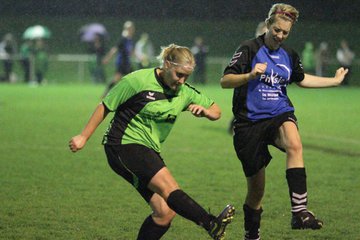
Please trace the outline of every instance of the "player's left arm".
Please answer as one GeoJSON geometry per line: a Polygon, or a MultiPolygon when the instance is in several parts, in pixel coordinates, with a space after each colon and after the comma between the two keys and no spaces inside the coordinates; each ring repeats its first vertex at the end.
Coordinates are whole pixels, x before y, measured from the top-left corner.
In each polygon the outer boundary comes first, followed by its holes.
{"type": "Polygon", "coordinates": [[[190,104],[188,107],[188,111],[190,111],[194,116],[199,117],[205,117],[210,120],[214,121],[220,119],[221,115],[221,110],[219,106],[215,103],[214,103],[208,108],[206,108],[200,105],[194,104],[190,104]]]}
{"type": "Polygon", "coordinates": [[[338,69],[337,70],[334,77],[322,77],[305,73],[303,81],[297,82],[298,87],[299,86],[305,88],[315,88],[334,87],[340,85],[342,81],[343,81],[345,76],[348,72],[348,69],[345,69],[342,67],[338,69]]]}

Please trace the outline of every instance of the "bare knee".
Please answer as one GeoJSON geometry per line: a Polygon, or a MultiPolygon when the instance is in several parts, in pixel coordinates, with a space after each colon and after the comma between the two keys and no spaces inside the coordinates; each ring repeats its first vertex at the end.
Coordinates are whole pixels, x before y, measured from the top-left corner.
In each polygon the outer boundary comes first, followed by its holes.
{"type": "Polygon", "coordinates": [[[179,189],[179,186],[171,174],[169,170],[165,167],[164,167],[156,173],[150,181],[149,186],[148,184],[149,189],[153,191],[158,194],[166,201],[171,192],[175,191],[175,190],[179,189]]]}
{"type": "Polygon", "coordinates": [[[294,142],[294,143],[289,145],[287,148],[287,168],[304,167],[304,164],[302,152],[302,146],[301,142],[294,142]]]}
{"type": "Polygon", "coordinates": [[[166,202],[160,195],[155,193],[150,200],[149,204],[153,211],[152,216],[155,223],[162,226],[168,226],[171,222],[174,217],[175,217],[176,213],[168,206],[166,202]]]}
{"type": "Polygon", "coordinates": [[[286,149],[287,154],[291,155],[292,156],[301,156],[302,154],[302,149],[303,151],[302,145],[300,141],[292,141],[287,144],[286,149]]]}
{"type": "Polygon", "coordinates": [[[173,210],[168,207],[164,207],[159,211],[155,212],[154,211],[152,215],[155,223],[159,225],[166,226],[170,224],[173,219],[176,215],[176,214],[173,210]]]}

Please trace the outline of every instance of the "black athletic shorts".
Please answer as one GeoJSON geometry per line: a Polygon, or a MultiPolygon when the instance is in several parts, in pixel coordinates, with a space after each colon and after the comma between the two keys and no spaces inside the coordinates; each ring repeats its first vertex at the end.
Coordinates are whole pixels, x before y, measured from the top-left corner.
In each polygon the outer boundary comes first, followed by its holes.
{"type": "Polygon", "coordinates": [[[247,122],[235,123],[234,130],[234,135],[233,142],[236,153],[242,164],[243,170],[247,178],[256,174],[262,168],[267,166],[271,160],[272,157],[268,149],[268,145],[272,145],[283,151],[286,151],[274,143],[279,134],[279,128],[285,121],[293,121],[297,126],[297,119],[293,112],[288,112],[275,117],[255,122],[247,122]]]}
{"type": "Polygon", "coordinates": [[[125,145],[104,145],[106,155],[107,155],[108,162],[111,167],[117,174],[121,176],[136,188],[136,189],[147,202],[149,202],[154,192],[147,188],[148,184],[154,175],[161,169],[165,167],[165,163],[159,154],[152,149],[142,145],[136,144],[127,144],[125,145]]]}

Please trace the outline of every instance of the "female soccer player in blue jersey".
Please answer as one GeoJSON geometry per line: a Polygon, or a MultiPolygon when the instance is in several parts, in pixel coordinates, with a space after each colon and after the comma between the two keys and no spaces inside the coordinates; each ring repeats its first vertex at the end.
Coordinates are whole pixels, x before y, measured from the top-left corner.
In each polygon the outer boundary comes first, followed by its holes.
{"type": "Polygon", "coordinates": [[[245,239],[260,239],[259,233],[262,208],[261,203],[264,194],[265,182],[265,168],[272,158],[268,149],[268,145],[272,145],[286,152],[286,176],[290,194],[292,218],[291,225],[293,229],[321,229],[323,222],[315,217],[307,208],[307,195],[306,176],[303,158],[302,145],[293,106],[287,95],[287,86],[292,83],[305,88],[330,87],[339,85],[343,80],[348,70],[340,68],[336,71],[335,76],[331,78],[314,76],[304,73],[299,56],[294,50],[283,44],[288,37],[294,24],[298,20],[299,13],[295,8],[287,4],[274,4],[271,8],[265,21],[268,29],[266,33],[254,39],[243,42],[234,54],[221,79],[221,87],[226,88],[234,88],[233,101],[233,113],[235,117],[234,142],[235,151],[242,164],[244,173],[247,178],[247,195],[243,206],[245,222],[245,239]]]}
{"type": "Polygon", "coordinates": [[[220,119],[221,111],[216,103],[186,83],[195,66],[194,56],[188,48],[172,44],[163,49],[159,57],[162,62],[162,67],[140,70],[127,75],[116,85],[112,89],[98,106],[82,132],[70,140],[69,145],[71,151],[76,152],[82,148],[98,126],[109,112],[116,112],[105,134],[103,142],[108,161],[112,169],[135,187],[142,197],[151,206],[152,214],[147,217],[140,228],[137,240],[156,240],[161,238],[169,228],[172,220],[176,213],[190,220],[203,227],[213,239],[224,239],[225,228],[232,218],[235,212],[234,207],[229,205],[216,217],[208,213],[179,187],[160,155],[161,144],[165,141],[177,118],[180,113],[187,110],[197,117],[204,117],[210,120],[220,119]]]}

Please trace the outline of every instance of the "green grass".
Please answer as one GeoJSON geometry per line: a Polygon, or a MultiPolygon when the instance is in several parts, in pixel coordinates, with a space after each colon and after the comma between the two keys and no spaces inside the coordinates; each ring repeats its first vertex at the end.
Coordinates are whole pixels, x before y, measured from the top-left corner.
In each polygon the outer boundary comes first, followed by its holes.
{"type": "MultiPolygon", "coordinates": [[[[137,231],[144,218],[150,214],[150,210],[133,188],[111,171],[108,165],[100,141],[110,118],[102,124],[83,150],[73,155],[67,148],[68,140],[81,130],[100,99],[104,86],[82,85],[77,84],[57,85],[51,84],[35,88],[20,84],[16,85],[0,84],[0,91],[0,232],[0,239],[116,239],[121,240],[136,239],[137,231]]],[[[359,239],[360,205],[359,177],[360,137],[359,123],[360,119],[360,88],[343,88],[316,90],[300,89],[290,86],[289,93],[295,106],[304,146],[304,156],[307,168],[309,200],[309,207],[326,223],[321,231],[290,231],[290,206],[285,175],[285,154],[271,148],[274,159],[268,167],[266,192],[263,204],[264,209],[261,232],[264,240],[297,239],[304,240],[359,239]]],[[[217,85],[197,87],[202,91],[214,98],[224,111],[221,120],[214,122],[194,118],[188,112],[182,115],[163,148],[163,156],[169,168],[183,189],[213,213],[217,213],[228,203],[234,204],[237,209],[237,215],[227,231],[228,240],[241,239],[243,221],[242,204],[246,190],[246,186],[240,163],[237,159],[233,150],[231,136],[226,132],[230,118],[231,90],[223,90],[217,85]]],[[[177,215],[164,240],[209,239],[205,231],[177,215]]]]}

